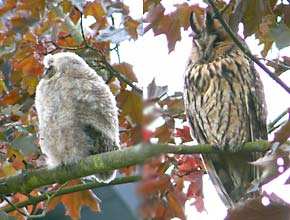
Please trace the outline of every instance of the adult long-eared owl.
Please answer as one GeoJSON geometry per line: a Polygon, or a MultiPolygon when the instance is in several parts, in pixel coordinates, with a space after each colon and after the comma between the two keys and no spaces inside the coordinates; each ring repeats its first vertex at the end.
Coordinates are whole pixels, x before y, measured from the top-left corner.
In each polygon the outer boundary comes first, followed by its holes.
{"type": "MultiPolygon", "coordinates": [[[[222,149],[229,149],[232,151],[237,151],[243,143],[259,139],[267,139],[266,122],[266,109],[262,83],[252,63],[235,44],[224,30],[218,20],[214,18],[207,12],[203,24],[199,25],[193,13],[191,19],[192,28],[196,35],[193,41],[193,46],[185,74],[185,101],[186,111],[192,134],[197,141],[202,144],[211,144],[222,149]]],[[[257,154],[253,153],[243,153],[235,154],[225,153],[216,155],[202,155],[209,175],[217,190],[219,195],[227,207],[231,207],[242,198],[246,198],[247,190],[251,183],[258,175],[257,169],[248,163],[257,159],[257,154]]]]}
{"type": "MultiPolygon", "coordinates": [[[[119,141],[119,130],[116,104],[115,99],[110,90],[101,77],[91,68],[87,64],[83,59],[74,53],[68,52],[63,52],[52,55],[47,55],[44,59],[44,64],[46,68],[45,74],[38,84],[36,91],[35,103],[39,121],[39,141],[41,149],[48,157],[48,166],[54,166],[75,162],[90,155],[115,150],[120,148],[119,141]]],[[[95,175],[98,181],[107,182],[111,181],[115,176],[115,171],[109,172],[99,173],[95,175]]]]}

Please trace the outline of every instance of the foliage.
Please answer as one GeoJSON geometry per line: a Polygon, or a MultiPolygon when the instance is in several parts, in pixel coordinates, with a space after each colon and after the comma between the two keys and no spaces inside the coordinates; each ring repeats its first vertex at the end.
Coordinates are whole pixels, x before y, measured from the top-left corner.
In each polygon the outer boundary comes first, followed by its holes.
{"type": "MultiPolygon", "coordinates": [[[[60,1],[47,1],[43,0],[31,1],[24,1],[8,0],[1,3],[0,8],[0,52],[1,56],[0,63],[0,113],[1,162],[0,173],[2,177],[16,174],[19,170],[36,168],[44,165],[45,158],[41,154],[36,136],[37,126],[37,116],[33,105],[35,90],[44,68],[42,62],[44,55],[65,50],[72,50],[80,55],[94,68],[98,68],[97,72],[103,76],[115,95],[120,112],[119,119],[122,132],[121,137],[123,146],[130,146],[141,141],[138,130],[142,120],[142,101],[141,96],[130,89],[127,84],[117,78],[117,74],[102,70],[109,66],[111,46],[117,48],[119,43],[125,40],[138,38],[139,26],[139,21],[133,19],[130,15],[128,6],[118,1],[72,1],[68,0],[60,1]],[[89,18],[94,21],[87,25],[89,18]],[[122,18],[116,20],[118,16],[122,18]]],[[[79,219],[81,205],[88,205],[93,211],[101,211],[97,200],[89,190],[55,198],[49,201],[48,210],[52,209],[61,201],[66,207],[72,219],[79,219]]],[[[138,82],[132,66],[126,62],[112,65],[118,74],[135,83],[138,82]]],[[[16,194],[11,197],[11,201],[24,201],[27,197],[16,194]]],[[[33,214],[39,209],[45,209],[44,203],[40,203],[37,207],[27,210],[33,214]]],[[[25,218],[15,211],[15,213],[20,218],[25,218]]],[[[73,180],[69,185],[76,184],[73,180]]]]}
{"type": "MultiPolygon", "coordinates": [[[[7,0],[0,2],[0,156],[0,178],[15,174],[21,170],[31,169],[44,166],[45,160],[38,147],[37,135],[37,116],[33,106],[35,89],[43,71],[42,58],[47,54],[67,50],[72,50],[84,58],[107,82],[116,98],[119,109],[120,135],[122,146],[127,147],[143,142],[149,144],[155,141],[162,144],[182,144],[192,141],[184,112],[182,93],[178,92],[168,96],[168,88],[156,85],[154,79],[146,89],[144,101],[137,86],[139,82],[134,72],[134,66],[124,62],[110,65],[110,51],[118,51],[118,45],[127,40],[135,40],[141,37],[141,21],[132,19],[129,7],[118,0],[104,0],[84,1],[70,0],[56,1],[34,0],[7,0]],[[163,121],[162,125],[153,129],[149,128],[157,121],[163,121]]],[[[200,157],[196,155],[178,155],[169,154],[150,159],[143,167],[143,179],[139,185],[138,193],[144,199],[139,211],[144,218],[167,219],[174,217],[185,219],[184,208],[185,202],[193,198],[195,207],[200,211],[204,210],[202,190],[202,177],[204,170],[200,157]],[[189,183],[188,188],[184,188],[185,183],[189,183]]],[[[244,25],[243,36],[247,37],[253,34],[264,46],[261,59],[265,60],[267,65],[273,68],[277,76],[290,69],[290,57],[284,56],[269,61],[265,58],[274,43],[279,49],[289,46],[290,32],[290,6],[282,1],[244,0],[245,6],[240,12],[240,21],[244,25]]],[[[200,21],[203,21],[205,8],[197,4],[190,4],[187,0],[175,5],[175,11],[167,13],[163,5],[164,0],[143,0],[143,9],[144,33],[152,30],[155,35],[165,34],[169,52],[173,51],[177,42],[181,40],[181,32],[189,29],[189,17],[192,10],[200,21]]],[[[53,209],[57,203],[62,202],[66,207],[72,219],[79,219],[81,205],[89,205],[93,211],[100,211],[98,200],[88,191],[53,198],[47,203],[42,202],[35,206],[28,206],[27,210],[32,214],[42,209],[53,209]]],[[[223,13],[223,17],[228,21],[235,20],[235,9],[240,1],[234,0],[228,5],[221,0],[216,0],[215,4],[223,13]]],[[[276,135],[274,142],[284,143],[289,137],[290,129],[288,121],[276,135]]],[[[10,196],[13,203],[26,200],[28,195],[16,194],[10,196]]],[[[124,175],[130,175],[135,170],[134,166],[121,169],[124,175]]],[[[246,204],[236,212],[232,211],[229,216],[246,212],[242,208],[249,206],[246,204]]],[[[35,189],[29,196],[38,195],[43,189],[35,189]]],[[[266,156],[259,165],[269,167],[266,156]]],[[[24,217],[18,211],[10,213],[20,219],[24,217]]],[[[60,186],[49,186],[46,190],[56,191],[60,186]]],[[[276,162],[277,157],[271,157],[272,164],[276,162]]],[[[289,156],[289,147],[283,155],[289,156]]],[[[278,176],[276,170],[270,176],[278,176]]],[[[68,185],[79,183],[71,181],[68,185]]],[[[0,212],[0,214],[6,217],[6,213],[0,212]]],[[[265,180],[269,181],[269,173],[265,180]]],[[[285,163],[286,169],[290,163],[285,163]]]]}

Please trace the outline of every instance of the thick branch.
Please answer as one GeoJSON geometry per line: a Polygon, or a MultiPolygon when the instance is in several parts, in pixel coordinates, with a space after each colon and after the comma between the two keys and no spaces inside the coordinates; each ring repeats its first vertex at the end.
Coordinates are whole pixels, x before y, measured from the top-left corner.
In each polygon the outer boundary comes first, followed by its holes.
{"type": "Polygon", "coordinates": [[[213,1],[214,0],[208,0],[209,3],[212,7],[216,16],[216,17],[221,23],[225,30],[236,44],[247,56],[261,68],[275,81],[283,88],[289,93],[290,93],[290,88],[278,77],[271,71],[253,55],[251,53],[248,49],[244,47],[242,42],[238,39],[236,35],[231,29],[229,26],[224,20],[219,12],[218,8],[215,5],[213,1]]]}
{"type": "Polygon", "coordinates": [[[1,209],[0,210],[1,211],[10,212],[15,210],[15,207],[20,208],[25,207],[29,205],[34,205],[42,201],[46,200],[51,196],[55,197],[70,193],[82,191],[90,189],[99,188],[105,186],[112,185],[116,185],[134,182],[138,181],[142,178],[139,176],[131,176],[127,177],[118,178],[107,184],[103,183],[93,182],[82,184],[75,185],[70,187],[55,191],[52,191],[42,195],[28,198],[26,201],[15,203],[14,206],[7,206],[1,209]]]}
{"type": "MultiPolygon", "coordinates": [[[[96,173],[125,167],[142,163],[148,159],[155,156],[166,153],[181,154],[190,154],[199,153],[206,154],[223,152],[215,147],[206,144],[202,145],[195,145],[191,146],[183,145],[178,146],[162,144],[150,145],[139,145],[129,148],[90,156],[81,160],[77,163],[73,164],[63,165],[49,169],[45,168],[34,170],[24,172],[18,175],[0,179],[0,191],[2,195],[8,195],[15,192],[28,193],[32,190],[39,187],[55,183],[63,183],[69,180],[95,174],[96,173]]],[[[240,150],[249,152],[254,151],[264,151],[269,148],[269,143],[266,141],[258,141],[254,142],[250,142],[243,145],[240,150]]]]}

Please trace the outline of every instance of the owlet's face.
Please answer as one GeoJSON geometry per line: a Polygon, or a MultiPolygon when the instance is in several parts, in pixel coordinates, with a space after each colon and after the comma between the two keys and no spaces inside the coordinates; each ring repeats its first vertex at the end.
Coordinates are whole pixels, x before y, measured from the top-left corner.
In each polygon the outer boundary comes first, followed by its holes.
{"type": "Polygon", "coordinates": [[[78,70],[87,68],[87,64],[77,55],[73,53],[67,52],[61,52],[63,53],[58,53],[53,55],[49,54],[45,57],[43,62],[45,67],[44,77],[45,79],[49,79],[55,75],[56,73],[61,74],[68,76],[70,76],[79,75],[80,71],[78,71],[78,70]]]}

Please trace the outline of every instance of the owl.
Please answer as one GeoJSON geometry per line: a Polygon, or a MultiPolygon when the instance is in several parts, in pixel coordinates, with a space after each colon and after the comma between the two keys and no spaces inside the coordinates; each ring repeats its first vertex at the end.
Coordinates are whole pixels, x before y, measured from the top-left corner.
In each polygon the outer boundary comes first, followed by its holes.
{"type": "Polygon", "coordinates": [[[248,190],[252,182],[260,175],[257,169],[248,163],[258,158],[257,153],[231,153],[239,150],[243,143],[253,141],[259,139],[267,139],[266,120],[266,107],[262,83],[255,69],[253,64],[235,44],[224,30],[219,21],[213,18],[209,12],[207,12],[203,23],[199,25],[193,13],[191,17],[191,23],[195,36],[193,40],[193,45],[188,64],[185,73],[185,88],[184,93],[186,114],[191,128],[192,136],[201,144],[210,144],[217,147],[217,149],[228,150],[228,153],[221,153],[213,155],[202,155],[210,178],[223,202],[228,207],[233,207],[235,203],[250,196],[248,190]]]}
{"type": "MultiPolygon", "coordinates": [[[[81,57],[74,53],[68,52],[62,52],[51,55],[51,53],[45,57],[43,62],[46,70],[36,89],[35,102],[39,123],[39,142],[42,152],[47,155],[47,162],[49,167],[75,162],[90,155],[116,150],[120,149],[119,140],[119,135],[118,116],[115,98],[108,87],[100,76],[91,68],[87,64],[81,57]]],[[[116,177],[116,171],[97,173],[95,176],[99,182],[109,182],[116,177]]]]}

